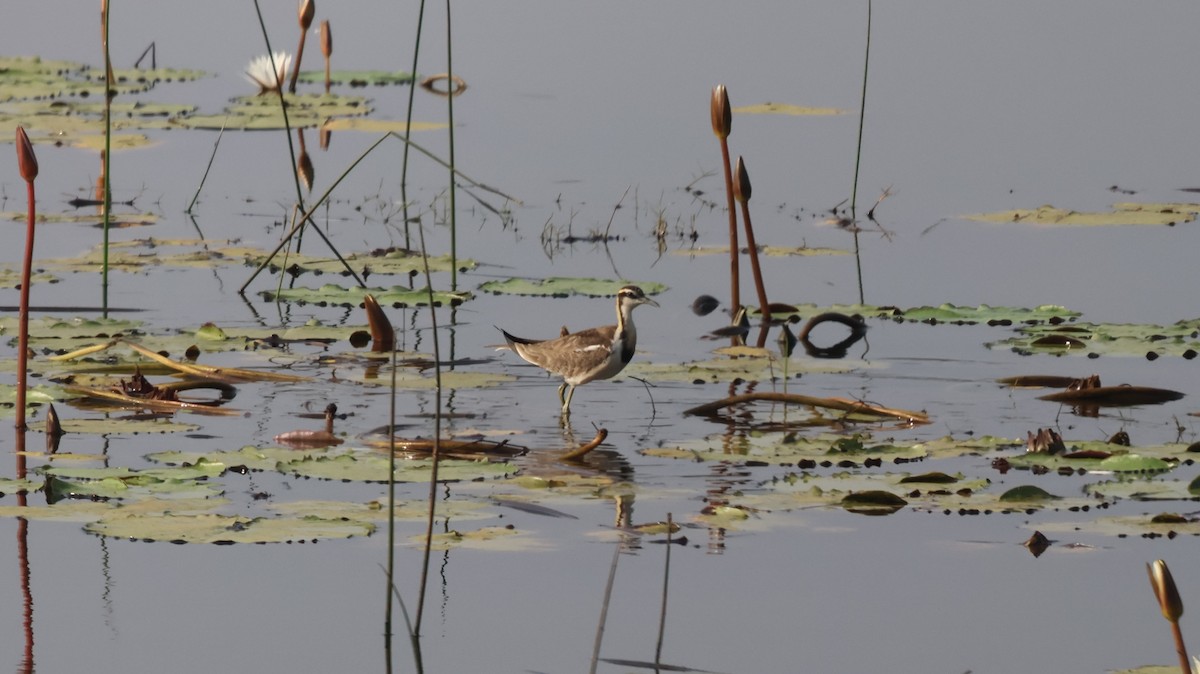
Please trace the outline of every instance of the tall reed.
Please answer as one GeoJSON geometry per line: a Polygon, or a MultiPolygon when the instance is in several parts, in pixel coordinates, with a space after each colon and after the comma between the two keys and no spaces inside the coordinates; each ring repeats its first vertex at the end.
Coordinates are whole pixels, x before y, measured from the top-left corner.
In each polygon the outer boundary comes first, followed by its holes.
{"type": "Polygon", "coordinates": [[[102,274],[102,317],[108,318],[109,258],[109,237],[110,233],[112,196],[111,183],[111,141],[112,137],[111,118],[111,104],[116,92],[109,47],[109,33],[110,17],[108,0],[101,0],[102,43],[105,68],[105,105],[104,110],[105,138],[103,156],[103,231],[102,274]]]}
{"type": "Polygon", "coordinates": [[[867,12],[866,41],[862,87],[860,101],[860,112],[857,136],[855,164],[850,204],[850,220],[853,233],[859,292],[859,303],[865,303],[865,294],[863,284],[862,267],[860,251],[859,229],[857,223],[856,200],[861,163],[869,66],[872,14],[872,0],[867,0],[867,12]]]}

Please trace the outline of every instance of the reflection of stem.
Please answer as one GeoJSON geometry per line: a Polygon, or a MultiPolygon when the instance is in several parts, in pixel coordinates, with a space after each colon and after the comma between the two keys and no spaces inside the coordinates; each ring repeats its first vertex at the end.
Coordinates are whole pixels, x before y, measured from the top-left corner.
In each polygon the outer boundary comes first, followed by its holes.
{"type": "Polygon", "coordinates": [[[657,666],[660,662],[665,629],[668,596],[669,576],[671,556],[672,541],[671,537],[673,524],[671,512],[667,514],[667,535],[664,576],[658,636],[655,655],[655,663],[657,666]]]}
{"type": "MultiPolygon", "coordinates": [[[[25,641],[24,659],[19,670],[22,674],[31,674],[35,671],[33,651],[34,640],[33,623],[33,602],[32,598],[28,552],[28,521],[23,517],[18,519],[17,542],[22,594],[23,598],[23,626],[25,641]]],[[[26,495],[21,492],[18,496],[18,505],[22,507],[26,506],[26,495]]]]}
{"type": "Polygon", "coordinates": [[[618,544],[614,549],[613,557],[611,563],[595,637],[593,651],[589,673],[596,674],[600,652],[606,621],[608,609],[614,584],[616,571],[622,545],[618,544]]]}
{"type": "Polygon", "coordinates": [[[413,634],[414,638],[420,635],[432,543],[433,527],[436,510],[438,471],[440,456],[442,428],[442,374],[437,319],[427,250],[425,245],[424,228],[418,227],[425,278],[428,295],[435,377],[433,447],[431,458],[430,486],[426,534],[417,608],[413,634]]]}
{"type": "MultiPolygon", "coordinates": [[[[449,135],[448,158],[450,166],[449,185],[449,211],[448,224],[450,228],[451,286],[452,291],[457,291],[457,257],[456,216],[455,161],[454,101],[455,95],[447,95],[449,135]]],[[[446,0],[447,71],[449,76],[453,78],[452,63],[451,2],[446,0]]]]}

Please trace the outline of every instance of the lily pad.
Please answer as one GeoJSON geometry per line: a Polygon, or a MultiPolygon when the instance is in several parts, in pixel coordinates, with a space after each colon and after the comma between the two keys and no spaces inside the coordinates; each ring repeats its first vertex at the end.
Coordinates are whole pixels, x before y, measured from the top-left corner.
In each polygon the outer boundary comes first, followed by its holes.
{"type": "Polygon", "coordinates": [[[325,519],[314,517],[261,517],[255,518],[214,514],[182,515],[167,514],[148,516],[112,516],[85,525],[85,531],[101,536],[143,541],[157,541],[179,543],[214,543],[219,544],[301,542],[369,535],[376,528],[372,523],[343,519],[325,519]]]}
{"type": "MultiPolygon", "coordinates": [[[[343,258],[357,274],[411,275],[424,272],[425,262],[420,254],[402,249],[391,249],[374,252],[345,254],[343,258]]],[[[295,275],[311,272],[318,275],[327,273],[331,274],[348,275],[345,266],[338,259],[293,254],[276,256],[268,268],[276,273],[284,264],[290,274],[295,275]]],[[[452,266],[449,254],[441,256],[429,256],[428,261],[430,273],[450,271],[452,266]]],[[[477,268],[475,260],[460,258],[455,261],[458,271],[467,271],[477,268]]],[[[245,256],[246,264],[257,267],[267,257],[265,252],[245,256]]]]}
{"type": "MultiPolygon", "coordinates": [[[[414,81],[414,74],[400,71],[362,70],[333,70],[330,74],[331,83],[340,85],[359,86],[380,86],[410,84],[414,81]]],[[[313,84],[324,84],[326,74],[322,71],[301,71],[298,76],[298,81],[313,84]]]]}
{"type": "MultiPolygon", "coordinates": [[[[434,534],[430,543],[430,550],[447,550],[457,548],[479,549],[497,551],[521,551],[547,548],[548,544],[533,538],[528,534],[509,527],[486,527],[472,531],[463,532],[456,530],[434,534]]],[[[425,543],[425,536],[421,534],[408,538],[411,544],[423,547],[425,543]]]]}
{"type": "Polygon", "coordinates": [[[1200,329],[1200,319],[1190,319],[1167,326],[1147,324],[1109,324],[1075,323],[1069,326],[1038,325],[1021,327],[1019,336],[988,344],[992,349],[1010,349],[1021,355],[1043,354],[1062,355],[1128,355],[1144,357],[1151,353],[1157,356],[1180,356],[1193,359],[1200,351],[1200,338],[1196,337],[1200,329]]]}
{"type": "Polygon", "coordinates": [[[848,114],[849,110],[827,107],[815,107],[773,102],[764,102],[766,103],[735,107],[731,111],[738,114],[760,114],[802,116],[822,116],[848,114]]]}
{"type": "Polygon", "coordinates": [[[870,458],[884,461],[923,459],[927,452],[919,445],[896,445],[886,441],[877,442],[865,435],[849,436],[821,435],[814,437],[801,437],[785,433],[765,433],[733,438],[714,436],[704,440],[681,443],[677,445],[642,449],[639,453],[648,456],[699,461],[720,461],[738,464],[752,461],[773,464],[793,464],[803,460],[840,465],[858,465],[870,458]]]}
{"type": "MultiPolygon", "coordinates": [[[[770,257],[781,257],[796,256],[807,257],[841,255],[849,255],[852,251],[845,249],[810,247],[805,245],[797,247],[771,246],[760,246],[757,251],[762,255],[770,257]]],[[[690,257],[716,255],[729,255],[729,246],[714,245],[712,246],[700,246],[689,248],[672,250],[670,254],[690,257]]]]}
{"type": "Polygon", "coordinates": [[[639,285],[647,295],[659,294],[666,291],[667,286],[661,283],[589,278],[571,278],[560,277],[541,280],[516,278],[485,282],[478,287],[479,291],[488,293],[533,296],[568,297],[574,295],[580,295],[590,297],[614,297],[619,289],[625,285],[639,285]]]}
{"type": "Polygon", "coordinates": [[[1193,221],[1200,210],[1200,204],[1149,204],[1117,203],[1110,212],[1082,212],[1045,205],[1035,209],[1017,209],[1002,212],[967,215],[963,219],[985,222],[1004,223],[1008,222],[1050,226],[1102,226],[1125,225],[1172,225],[1193,221]]]}
{"type": "MultiPolygon", "coordinates": [[[[388,478],[389,461],[386,456],[375,453],[346,452],[323,456],[315,456],[280,462],[276,467],[278,471],[304,477],[332,480],[374,482],[385,482],[388,478]]],[[[488,478],[501,478],[516,472],[516,467],[512,463],[462,460],[443,460],[438,463],[438,482],[465,481],[488,478]]],[[[397,459],[395,465],[395,481],[400,482],[428,482],[431,476],[432,462],[424,459],[397,459]]]]}
{"type": "MultiPolygon", "coordinates": [[[[276,130],[285,128],[284,115],[277,95],[239,96],[222,113],[209,115],[196,115],[175,119],[176,125],[185,128],[218,130],[222,128],[229,130],[276,130]]],[[[287,109],[287,122],[291,128],[312,127],[318,126],[328,118],[370,114],[371,110],[365,97],[313,94],[285,94],[287,109]]]]}
{"type": "MultiPolygon", "coordinates": [[[[427,289],[411,289],[401,286],[394,286],[390,288],[349,288],[328,284],[317,288],[295,288],[279,290],[265,290],[258,293],[267,301],[295,302],[301,305],[310,304],[321,306],[361,307],[363,294],[372,294],[381,305],[389,304],[394,308],[417,306],[427,306],[429,302],[429,293],[427,289]]],[[[435,306],[457,306],[473,297],[467,292],[435,291],[432,296],[435,306]]]]}

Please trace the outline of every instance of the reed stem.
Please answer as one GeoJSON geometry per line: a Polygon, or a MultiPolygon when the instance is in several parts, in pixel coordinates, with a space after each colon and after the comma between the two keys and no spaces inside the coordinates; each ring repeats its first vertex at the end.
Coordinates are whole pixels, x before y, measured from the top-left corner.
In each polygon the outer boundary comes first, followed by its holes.
{"type": "Polygon", "coordinates": [[[109,48],[109,31],[110,19],[109,4],[107,0],[102,0],[102,38],[105,67],[105,106],[104,111],[105,135],[104,150],[102,159],[104,178],[102,202],[103,201],[102,298],[102,317],[108,318],[109,258],[109,242],[111,218],[111,141],[112,137],[111,120],[111,102],[116,93],[109,48]]]}
{"type": "Polygon", "coordinates": [[[447,58],[447,68],[449,92],[447,96],[449,135],[449,206],[448,223],[450,228],[451,284],[451,291],[457,291],[457,257],[456,224],[455,149],[454,100],[457,96],[453,88],[452,44],[451,1],[446,0],[447,58]]]}

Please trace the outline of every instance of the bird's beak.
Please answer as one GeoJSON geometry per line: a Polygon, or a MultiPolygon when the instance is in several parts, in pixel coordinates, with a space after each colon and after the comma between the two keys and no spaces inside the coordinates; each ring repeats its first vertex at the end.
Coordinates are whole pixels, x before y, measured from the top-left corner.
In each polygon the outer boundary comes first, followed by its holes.
{"type": "Polygon", "coordinates": [[[645,304],[656,307],[661,307],[658,303],[649,297],[648,296],[644,298],[642,303],[645,304]]]}

